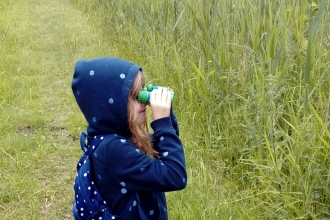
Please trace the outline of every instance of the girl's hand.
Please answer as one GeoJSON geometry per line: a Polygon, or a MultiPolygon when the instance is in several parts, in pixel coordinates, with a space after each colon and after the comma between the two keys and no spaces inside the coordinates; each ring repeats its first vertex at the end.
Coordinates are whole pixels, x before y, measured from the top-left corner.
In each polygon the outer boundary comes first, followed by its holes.
{"type": "Polygon", "coordinates": [[[152,111],[152,115],[154,121],[155,120],[162,118],[171,116],[170,115],[171,103],[171,92],[169,89],[162,87],[160,87],[157,89],[152,90],[150,96],[150,100],[149,100],[152,111]]]}

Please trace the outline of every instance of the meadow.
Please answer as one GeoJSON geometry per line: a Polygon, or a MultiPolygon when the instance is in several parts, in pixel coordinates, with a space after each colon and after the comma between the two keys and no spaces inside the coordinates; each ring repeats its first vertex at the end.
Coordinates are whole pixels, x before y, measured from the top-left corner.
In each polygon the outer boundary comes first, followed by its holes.
{"type": "Polygon", "coordinates": [[[86,124],[74,100],[71,90],[71,81],[75,60],[104,56],[114,56],[124,58],[142,66],[150,83],[172,87],[175,91],[174,109],[179,121],[181,137],[184,144],[189,179],[187,189],[167,194],[169,217],[174,220],[207,219],[330,219],[330,213],[330,50],[330,2],[326,0],[313,1],[309,0],[246,0],[184,0],[142,0],[136,1],[112,0],[0,0],[0,143],[0,219],[72,219],[71,212],[75,166],[81,154],[78,140],[80,132],[85,130],[86,124]]]}

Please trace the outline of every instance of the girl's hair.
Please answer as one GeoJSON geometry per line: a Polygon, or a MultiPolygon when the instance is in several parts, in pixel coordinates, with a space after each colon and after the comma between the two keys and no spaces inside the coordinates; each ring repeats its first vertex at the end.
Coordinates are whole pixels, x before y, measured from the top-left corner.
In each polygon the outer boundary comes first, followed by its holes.
{"type": "Polygon", "coordinates": [[[144,75],[140,70],[134,80],[131,90],[130,91],[130,92],[128,100],[128,117],[129,127],[132,133],[132,137],[131,140],[135,146],[151,158],[156,158],[154,157],[158,155],[158,152],[154,150],[148,129],[147,119],[146,118],[145,122],[141,125],[136,124],[136,120],[138,115],[134,109],[134,104],[137,100],[138,92],[144,87],[145,83],[145,79],[144,75]]]}

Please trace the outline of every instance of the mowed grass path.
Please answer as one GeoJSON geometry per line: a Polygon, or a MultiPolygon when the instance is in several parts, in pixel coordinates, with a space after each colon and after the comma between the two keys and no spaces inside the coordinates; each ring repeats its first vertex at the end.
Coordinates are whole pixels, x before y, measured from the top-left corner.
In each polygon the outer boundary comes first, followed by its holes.
{"type": "Polygon", "coordinates": [[[72,187],[76,163],[81,153],[79,148],[77,139],[80,131],[85,129],[83,118],[74,102],[71,92],[71,80],[74,63],[77,59],[108,55],[116,56],[116,52],[111,50],[109,45],[104,44],[97,27],[88,21],[88,16],[77,10],[66,0],[23,0],[19,1],[2,0],[0,4],[0,122],[1,133],[0,138],[0,219],[72,219],[71,212],[71,205],[73,193],[72,187]]]}

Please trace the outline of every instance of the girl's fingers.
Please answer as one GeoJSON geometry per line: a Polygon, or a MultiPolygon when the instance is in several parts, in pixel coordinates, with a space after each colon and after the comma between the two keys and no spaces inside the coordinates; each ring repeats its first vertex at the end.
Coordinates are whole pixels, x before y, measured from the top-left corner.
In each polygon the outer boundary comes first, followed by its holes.
{"type": "Polygon", "coordinates": [[[166,88],[159,87],[157,90],[155,89],[151,91],[150,98],[150,104],[152,111],[152,116],[154,120],[161,119],[159,118],[167,117],[170,115],[171,101],[171,95],[170,91],[166,88]]]}
{"type": "Polygon", "coordinates": [[[169,89],[167,92],[167,104],[170,105],[171,105],[171,92],[169,89]]]}
{"type": "Polygon", "coordinates": [[[156,99],[157,101],[161,101],[162,100],[162,96],[163,90],[162,92],[162,87],[159,87],[156,91],[155,89],[156,95],[156,99]]]}
{"type": "Polygon", "coordinates": [[[151,91],[150,98],[150,102],[154,104],[159,103],[157,104],[161,104],[165,106],[171,105],[171,91],[166,88],[162,87],[157,88],[159,89],[155,89],[151,91]]]}
{"type": "Polygon", "coordinates": [[[150,98],[149,102],[151,103],[156,100],[156,96],[157,90],[152,90],[150,94],[150,98]]]}

